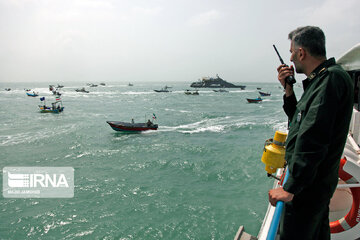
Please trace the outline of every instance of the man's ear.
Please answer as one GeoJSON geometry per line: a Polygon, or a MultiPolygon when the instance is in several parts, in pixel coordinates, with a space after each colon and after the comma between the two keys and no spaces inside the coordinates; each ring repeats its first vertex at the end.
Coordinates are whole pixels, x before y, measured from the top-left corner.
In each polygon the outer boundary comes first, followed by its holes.
{"type": "Polygon", "coordinates": [[[307,54],[306,50],[302,49],[304,48],[299,48],[298,50],[299,52],[298,57],[300,61],[303,61],[305,58],[307,54]]]}

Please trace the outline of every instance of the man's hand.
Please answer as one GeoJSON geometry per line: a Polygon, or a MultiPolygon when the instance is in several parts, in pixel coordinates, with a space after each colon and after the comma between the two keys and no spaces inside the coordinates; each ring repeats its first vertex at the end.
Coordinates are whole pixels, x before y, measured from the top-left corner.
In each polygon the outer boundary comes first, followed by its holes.
{"type": "MultiPolygon", "coordinates": [[[[290,67],[284,64],[282,64],[277,68],[278,74],[278,79],[282,86],[285,87],[285,79],[289,76],[293,75],[294,77],[294,70],[293,66],[290,66],[290,67]]],[[[285,88],[286,95],[287,97],[293,94],[293,89],[291,85],[290,84],[286,84],[286,90],[285,88]]]]}
{"type": "Polygon", "coordinates": [[[286,77],[293,75],[294,75],[294,69],[292,65],[290,67],[284,64],[280,65],[277,69],[278,73],[278,79],[282,85],[284,88],[285,86],[285,81],[286,77]]]}
{"type": "Polygon", "coordinates": [[[269,202],[270,202],[272,206],[276,206],[276,204],[278,201],[289,202],[293,200],[294,194],[288,192],[282,189],[284,188],[280,187],[278,188],[269,190],[269,202]]]}

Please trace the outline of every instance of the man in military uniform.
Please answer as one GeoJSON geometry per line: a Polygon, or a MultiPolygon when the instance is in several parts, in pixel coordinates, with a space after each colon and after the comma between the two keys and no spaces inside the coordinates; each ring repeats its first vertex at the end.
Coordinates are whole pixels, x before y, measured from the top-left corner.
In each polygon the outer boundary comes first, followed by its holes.
{"type": "Polygon", "coordinates": [[[307,26],[298,28],[289,34],[291,56],[290,61],[294,62],[296,73],[304,73],[307,77],[303,82],[304,93],[298,102],[293,90],[293,86],[285,81],[286,77],[294,74],[293,66],[282,65],[278,67],[278,79],[285,89],[284,102],[283,108],[290,120],[290,128],[286,143],[286,153],[285,158],[287,162],[289,178],[283,187],[275,189],[269,191],[269,201],[274,207],[279,200],[285,202],[280,225],[280,234],[281,240],[294,240],[299,239],[303,240],[330,239],[329,216],[329,203],[338,183],[338,175],[339,163],[347,137],[353,104],[353,84],[349,75],[336,63],[334,58],[326,59],[325,38],[323,31],[319,27],[307,26]]]}

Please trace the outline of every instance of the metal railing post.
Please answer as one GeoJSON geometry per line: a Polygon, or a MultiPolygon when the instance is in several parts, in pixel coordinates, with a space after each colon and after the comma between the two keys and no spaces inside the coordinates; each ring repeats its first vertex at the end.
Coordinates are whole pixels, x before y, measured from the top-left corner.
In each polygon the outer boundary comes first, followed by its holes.
{"type": "MultiPolygon", "coordinates": [[[[278,201],[276,205],[276,207],[272,220],[268,233],[266,240],[275,240],[277,234],[280,221],[283,209],[284,203],[283,201],[278,201]]],[[[284,179],[283,184],[285,184],[288,178],[288,169],[286,169],[286,173],[284,179]]]]}

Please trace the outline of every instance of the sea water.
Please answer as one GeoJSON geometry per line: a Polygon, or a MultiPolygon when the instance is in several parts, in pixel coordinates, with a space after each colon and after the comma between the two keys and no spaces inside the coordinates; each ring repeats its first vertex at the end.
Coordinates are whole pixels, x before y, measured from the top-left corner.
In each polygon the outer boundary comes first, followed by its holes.
{"type": "MultiPolygon", "coordinates": [[[[9,166],[34,167],[74,167],[74,198],[0,198],[0,239],[232,239],[240,225],[244,225],[247,232],[257,235],[268,204],[267,192],[273,181],[267,177],[261,158],[265,140],[272,137],[277,129],[286,129],[287,119],[282,109],[283,92],[278,83],[247,83],[246,90],[231,89],[227,92],[215,92],[210,89],[200,89],[199,95],[186,95],[183,90],[190,89],[189,83],[167,83],[171,88],[169,93],[157,93],[152,90],[164,87],[164,83],[138,83],[130,86],[126,83],[108,83],[104,86],[86,87],[91,93],[74,92],[76,88],[85,87],[85,83],[64,83],[65,87],[61,89],[64,112],[57,114],[39,112],[40,97],[45,97],[48,105],[55,100],[46,83],[0,83],[0,157],[1,169],[9,166]],[[158,131],[150,131],[137,134],[128,134],[114,131],[105,121],[127,121],[144,122],[152,118],[155,113],[158,131]],[[271,94],[258,104],[248,104],[246,98],[258,98],[258,87],[271,94]],[[30,88],[39,93],[39,97],[27,97],[23,88],[30,88]],[[12,88],[11,92],[3,89],[12,88]]],[[[0,181],[2,187],[3,181],[1,176],[0,181]]]]}

